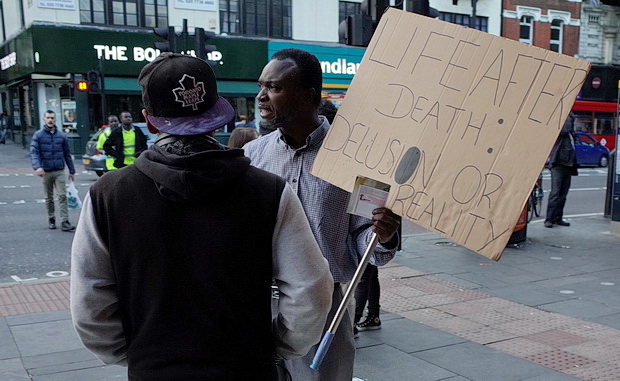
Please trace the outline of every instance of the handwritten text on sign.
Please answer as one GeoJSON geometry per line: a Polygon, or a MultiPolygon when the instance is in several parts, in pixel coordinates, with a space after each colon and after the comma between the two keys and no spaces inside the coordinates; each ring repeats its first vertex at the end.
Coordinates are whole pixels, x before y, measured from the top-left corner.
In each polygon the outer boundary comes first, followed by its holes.
{"type": "Polygon", "coordinates": [[[313,167],[313,174],[351,192],[357,174],[392,184],[392,189],[387,204],[398,214],[426,228],[441,234],[489,258],[499,259],[530,191],[584,81],[590,66],[587,62],[466,28],[410,13],[389,9],[383,16],[364,58],[313,167]]]}

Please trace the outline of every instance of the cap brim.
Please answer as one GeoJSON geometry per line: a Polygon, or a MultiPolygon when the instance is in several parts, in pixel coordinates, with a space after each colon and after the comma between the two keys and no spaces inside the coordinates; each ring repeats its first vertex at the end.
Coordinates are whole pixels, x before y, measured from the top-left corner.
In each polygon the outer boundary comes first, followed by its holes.
{"type": "Polygon", "coordinates": [[[224,127],[228,122],[234,118],[234,110],[230,103],[220,96],[215,105],[205,112],[201,114],[190,116],[173,118],[150,115],[147,116],[149,122],[160,131],[168,134],[185,136],[192,135],[202,135],[224,127]]]}

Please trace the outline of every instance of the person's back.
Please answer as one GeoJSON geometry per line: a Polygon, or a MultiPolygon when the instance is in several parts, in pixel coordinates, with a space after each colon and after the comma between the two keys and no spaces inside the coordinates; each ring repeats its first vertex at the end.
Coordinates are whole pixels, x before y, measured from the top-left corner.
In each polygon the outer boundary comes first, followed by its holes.
{"type": "Polygon", "coordinates": [[[90,190],[98,226],[108,226],[103,237],[108,242],[121,309],[126,312],[123,323],[130,345],[127,357],[131,366],[130,375],[156,375],[162,379],[235,379],[230,371],[241,358],[247,375],[268,374],[275,350],[271,338],[271,243],[284,181],[250,166],[248,160],[235,151],[206,152],[176,157],[156,149],[145,153],[145,158],[121,171],[112,172],[101,178],[90,190]],[[153,221],[162,234],[150,235],[149,225],[135,221],[153,221]],[[172,347],[174,351],[161,351],[172,347]]]}

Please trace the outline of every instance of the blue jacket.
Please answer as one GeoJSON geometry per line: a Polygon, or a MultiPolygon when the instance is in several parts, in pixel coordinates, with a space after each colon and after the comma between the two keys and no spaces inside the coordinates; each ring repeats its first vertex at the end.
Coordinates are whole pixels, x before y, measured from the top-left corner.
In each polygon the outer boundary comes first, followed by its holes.
{"type": "Polygon", "coordinates": [[[34,133],[30,146],[30,151],[33,169],[41,168],[45,171],[63,170],[66,162],[70,174],[74,174],[75,170],[68,143],[67,136],[56,127],[53,134],[45,127],[34,133]]]}

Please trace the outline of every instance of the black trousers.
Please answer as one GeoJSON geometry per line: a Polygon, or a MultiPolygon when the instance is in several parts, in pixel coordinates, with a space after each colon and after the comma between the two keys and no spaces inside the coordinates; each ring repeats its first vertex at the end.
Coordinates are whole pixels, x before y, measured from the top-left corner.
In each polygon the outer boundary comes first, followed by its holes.
{"type": "Polygon", "coordinates": [[[551,168],[551,190],[549,196],[546,217],[546,221],[556,222],[561,220],[563,217],[563,210],[565,205],[571,182],[571,176],[572,168],[570,167],[559,165],[551,168]]]}
{"type": "Polygon", "coordinates": [[[358,285],[355,291],[355,300],[356,304],[355,313],[355,322],[358,323],[362,316],[367,302],[368,302],[368,314],[371,315],[379,316],[380,306],[379,302],[380,298],[380,286],[378,278],[378,270],[377,266],[372,265],[369,263],[366,268],[358,285]]]}

